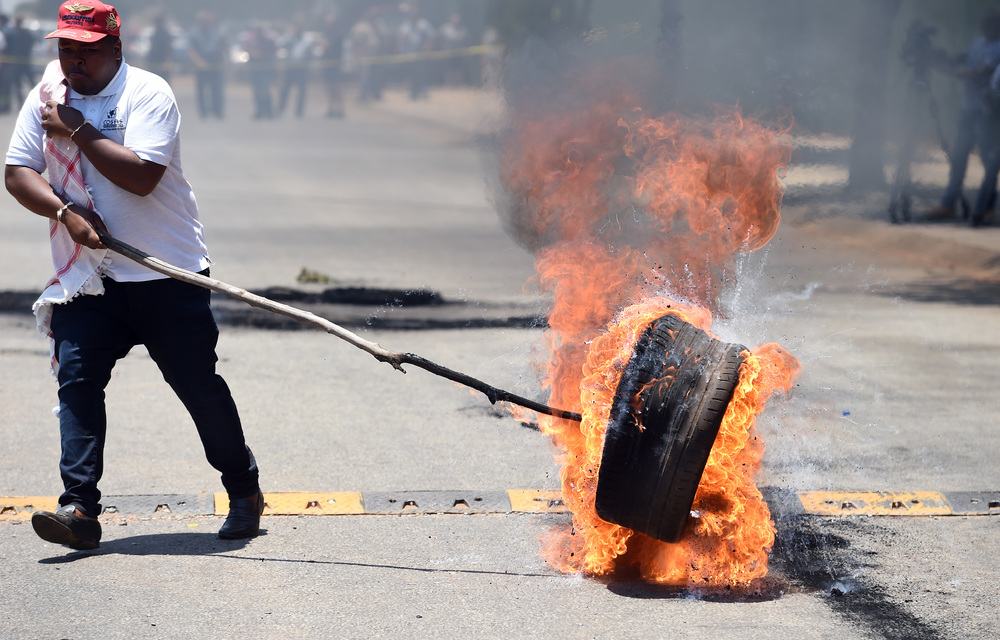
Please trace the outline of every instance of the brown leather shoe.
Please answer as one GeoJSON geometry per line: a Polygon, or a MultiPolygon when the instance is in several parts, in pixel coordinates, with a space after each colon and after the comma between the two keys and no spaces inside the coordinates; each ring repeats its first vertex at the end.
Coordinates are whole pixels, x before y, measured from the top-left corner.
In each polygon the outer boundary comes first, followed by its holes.
{"type": "Polygon", "coordinates": [[[31,523],[36,534],[45,541],[63,545],[75,550],[90,550],[99,548],[102,531],[98,520],[84,515],[75,504],[61,506],[56,513],[44,511],[37,511],[32,514],[31,523]]]}
{"type": "Polygon", "coordinates": [[[229,512],[225,522],[218,532],[218,537],[224,539],[238,539],[254,537],[259,534],[260,518],[265,506],[263,494],[259,490],[256,495],[238,499],[230,498],[229,512]]]}

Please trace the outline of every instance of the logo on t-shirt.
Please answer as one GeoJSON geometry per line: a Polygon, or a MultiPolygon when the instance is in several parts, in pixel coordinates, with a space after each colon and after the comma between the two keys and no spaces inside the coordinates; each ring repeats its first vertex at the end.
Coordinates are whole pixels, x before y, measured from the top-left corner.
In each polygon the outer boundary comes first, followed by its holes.
{"type": "Polygon", "coordinates": [[[123,120],[118,117],[119,108],[117,107],[107,112],[100,128],[102,131],[115,130],[125,130],[125,124],[123,120]]]}

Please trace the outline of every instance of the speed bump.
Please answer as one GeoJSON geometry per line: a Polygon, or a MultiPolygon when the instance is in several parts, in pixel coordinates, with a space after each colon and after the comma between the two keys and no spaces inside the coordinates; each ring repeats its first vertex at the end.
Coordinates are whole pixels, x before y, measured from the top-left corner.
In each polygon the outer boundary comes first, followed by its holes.
{"type": "Polygon", "coordinates": [[[563,501],[561,492],[556,490],[507,490],[512,512],[531,513],[561,513],[569,510],[563,501]]]}
{"type": "Polygon", "coordinates": [[[502,513],[510,511],[510,505],[505,493],[498,491],[467,491],[413,491],[391,492],[365,492],[364,497],[365,513],[383,515],[452,514],[473,514],[502,513]]]}
{"type": "MultiPolygon", "coordinates": [[[[327,492],[266,492],[264,515],[396,515],[527,513],[532,514],[565,513],[569,511],[559,490],[510,489],[505,491],[475,491],[327,492]]],[[[792,491],[769,487],[760,487],[768,501],[781,510],[799,515],[830,517],[876,516],[955,516],[1000,515],[1000,492],[872,491],[792,491]]],[[[226,516],[229,504],[227,493],[200,493],[194,494],[134,495],[104,496],[103,515],[120,515],[226,516]]],[[[53,496],[10,497],[0,496],[0,521],[27,521],[36,510],[53,511],[58,510],[58,498],[53,496]]]]}
{"type": "Polygon", "coordinates": [[[58,497],[0,497],[0,520],[15,521],[29,520],[35,511],[48,511],[53,512],[58,509],[58,497]]]}
{"type": "Polygon", "coordinates": [[[867,515],[878,516],[913,516],[952,515],[952,509],[948,500],[942,493],[929,491],[915,492],[855,492],[833,491],[804,491],[797,493],[805,512],[810,515],[835,516],[867,515]]]}
{"type": "MultiPolygon", "coordinates": [[[[361,492],[264,492],[265,505],[263,515],[350,515],[365,514],[365,509],[361,492]]],[[[215,503],[215,515],[227,515],[229,510],[229,500],[228,493],[214,493],[215,503]]]]}
{"type": "Polygon", "coordinates": [[[946,495],[954,515],[993,515],[1000,514],[1000,492],[947,492],[946,495]]]}
{"type": "Polygon", "coordinates": [[[214,507],[214,497],[207,494],[152,494],[148,495],[105,495],[102,499],[102,515],[114,515],[118,514],[129,515],[192,515],[211,514],[214,507]]]}

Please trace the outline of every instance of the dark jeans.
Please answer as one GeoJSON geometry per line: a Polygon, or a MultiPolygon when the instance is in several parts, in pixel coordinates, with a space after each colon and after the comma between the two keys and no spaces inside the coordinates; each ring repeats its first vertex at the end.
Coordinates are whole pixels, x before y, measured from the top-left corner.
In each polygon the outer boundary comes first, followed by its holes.
{"type": "Polygon", "coordinates": [[[224,118],[225,73],[220,69],[196,70],[196,86],[200,117],[205,118],[209,117],[224,118]]]}
{"type": "Polygon", "coordinates": [[[945,206],[955,206],[962,192],[962,188],[967,169],[969,157],[973,149],[978,147],[982,159],[985,165],[988,156],[995,144],[993,137],[994,131],[988,125],[988,119],[980,109],[971,110],[963,109],[960,113],[954,141],[953,140],[950,156],[949,181],[941,202],[945,206]]]}
{"type": "Polygon", "coordinates": [[[414,100],[428,96],[428,62],[423,60],[418,60],[407,63],[411,83],[410,96],[414,100]]]}
{"type": "MultiPolygon", "coordinates": [[[[89,516],[96,517],[101,513],[99,482],[103,472],[103,454],[106,436],[105,390],[116,362],[127,354],[133,346],[142,343],[168,383],[192,416],[210,464],[222,474],[222,483],[231,497],[246,497],[258,491],[258,471],[254,457],[246,445],[238,412],[226,382],[215,372],[218,331],[210,306],[209,290],[169,278],[139,283],[119,283],[104,277],[105,294],[97,296],[80,296],[65,305],[55,305],[51,324],[58,363],[60,425],[62,452],[60,469],[65,490],[59,500],[59,505],[76,504],[89,516]]],[[[139,420],[143,408],[136,407],[139,420]]]]}
{"type": "Polygon", "coordinates": [[[250,78],[253,90],[254,102],[254,110],[253,117],[259,119],[269,119],[274,117],[271,89],[273,74],[271,70],[260,65],[259,67],[250,69],[250,78]]]}
{"type": "MultiPolygon", "coordinates": [[[[295,116],[300,117],[304,114],[308,85],[308,68],[302,66],[286,70],[283,77],[280,94],[280,100],[278,108],[278,113],[283,114],[292,90],[297,91],[297,97],[295,105],[295,116]]],[[[301,65],[305,63],[298,62],[301,65]]]]}
{"type": "Polygon", "coordinates": [[[980,151],[984,167],[984,176],[971,213],[972,224],[981,224],[986,212],[995,206],[998,173],[1000,173],[1000,116],[994,115],[984,119],[983,126],[985,145],[990,145],[980,151]]]}

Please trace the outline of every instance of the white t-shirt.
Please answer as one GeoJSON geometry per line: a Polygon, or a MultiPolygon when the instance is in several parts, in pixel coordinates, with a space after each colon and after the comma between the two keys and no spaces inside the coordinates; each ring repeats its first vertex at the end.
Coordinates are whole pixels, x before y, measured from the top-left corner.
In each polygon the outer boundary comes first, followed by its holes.
{"type": "MultiPolygon", "coordinates": [[[[96,207],[112,236],[171,264],[192,271],[200,271],[211,265],[193,191],[183,175],[180,158],[179,126],[181,118],[169,84],[156,75],[123,63],[111,82],[97,95],[83,96],[69,88],[69,105],[81,111],[102,134],[135,152],[140,158],[166,167],[163,178],[148,196],[138,196],[118,187],[98,172],[86,157],[82,157],[82,174],[96,207]]],[[[29,95],[20,112],[6,157],[6,165],[28,166],[42,174],[46,169],[43,147],[46,134],[41,125],[41,102],[38,86],[29,95]]],[[[110,261],[105,264],[105,274],[120,282],[140,282],[167,277],[114,252],[109,252],[110,261]]]]}

